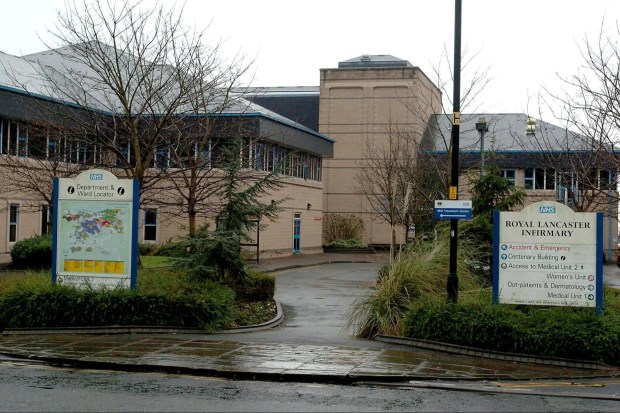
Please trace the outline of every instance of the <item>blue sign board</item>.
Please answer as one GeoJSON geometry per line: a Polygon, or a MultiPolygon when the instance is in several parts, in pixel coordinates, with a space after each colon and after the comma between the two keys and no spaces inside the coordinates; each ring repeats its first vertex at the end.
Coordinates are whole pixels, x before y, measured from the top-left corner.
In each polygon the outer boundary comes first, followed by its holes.
{"type": "Polygon", "coordinates": [[[466,200],[462,201],[456,200],[436,200],[435,203],[434,213],[435,219],[473,219],[472,204],[472,200],[466,200]]]}

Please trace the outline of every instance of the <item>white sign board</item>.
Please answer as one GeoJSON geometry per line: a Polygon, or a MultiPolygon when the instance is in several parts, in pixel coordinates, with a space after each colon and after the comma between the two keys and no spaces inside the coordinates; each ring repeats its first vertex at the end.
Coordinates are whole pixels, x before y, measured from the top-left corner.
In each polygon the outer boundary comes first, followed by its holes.
{"type": "Polygon", "coordinates": [[[602,307],[602,213],[578,213],[561,203],[544,201],[531,204],[519,212],[496,212],[494,216],[494,266],[493,283],[494,301],[498,303],[567,306],[602,307]]]}
{"type": "Polygon", "coordinates": [[[111,173],[105,170],[93,169],[81,173],[75,178],[55,178],[54,183],[54,218],[53,263],[52,274],[54,282],[81,287],[87,285],[94,287],[135,287],[137,251],[137,206],[138,190],[137,181],[129,179],[118,179],[111,173]]]}

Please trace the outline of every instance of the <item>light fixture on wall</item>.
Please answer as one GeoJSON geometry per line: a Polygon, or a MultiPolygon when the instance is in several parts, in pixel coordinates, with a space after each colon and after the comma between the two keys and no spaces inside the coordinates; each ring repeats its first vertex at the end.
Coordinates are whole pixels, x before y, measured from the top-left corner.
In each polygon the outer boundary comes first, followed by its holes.
{"type": "Polygon", "coordinates": [[[309,203],[307,203],[307,210],[310,210],[312,205],[309,203]]]}

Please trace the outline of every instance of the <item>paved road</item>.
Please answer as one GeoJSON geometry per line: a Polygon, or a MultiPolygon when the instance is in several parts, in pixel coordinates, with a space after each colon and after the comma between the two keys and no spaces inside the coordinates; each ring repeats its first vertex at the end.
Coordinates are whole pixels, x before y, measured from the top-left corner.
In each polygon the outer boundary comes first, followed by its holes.
{"type": "Polygon", "coordinates": [[[275,273],[277,280],[276,299],[281,303],[286,319],[278,328],[250,333],[214,335],[214,339],[259,343],[274,342],[297,344],[332,345],[346,345],[385,348],[387,344],[353,337],[353,331],[346,327],[348,315],[352,304],[374,284],[380,263],[340,263],[291,269],[275,273]]]}
{"type": "Polygon", "coordinates": [[[606,284],[616,288],[620,288],[620,268],[615,264],[606,264],[604,267],[604,281],[606,284]]]}

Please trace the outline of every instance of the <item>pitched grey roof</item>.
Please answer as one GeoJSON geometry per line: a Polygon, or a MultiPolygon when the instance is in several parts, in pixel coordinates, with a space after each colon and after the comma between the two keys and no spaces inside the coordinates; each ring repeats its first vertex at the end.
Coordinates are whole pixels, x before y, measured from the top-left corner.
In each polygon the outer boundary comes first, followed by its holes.
{"type": "MultiPolygon", "coordinates": [[[[121,110],[117,99],[93,68],[86,64],[76,55],[76,51],[81,45],[64,47],[18,57],[0,52],[0,88],[66,104],[76,104],[67,100],[61,89],[70,90],[75,87],[75,93],[83,99],[82,106],[112,114],[121,110]],[[53,76],[53,83],[48,79],[53,76]]],[[[233,98],[230,104],[226,105],[223,114],[235,116],[260,116],[320,139],[330,144],[333,140],[297,122],[243,98],[239,93],[233,93],[233,98]]],[[[114,48],[101,42],[91,47],[98,47],[102,53],[109,53],[116,58],[114,48]]],[[[214,108],[221,109],[223,97],[219,96],[216,90],[213,96],[209,98],[214,108]]],[[[138,62],[129,55],[121,61],[129,72],[138,62]]],[[[156,77],[160,75],[166,76],[167,66],[156,66],[150,75],[156,77]]],[[[173,87],[170,93],[174,93],[173,87]]]]}
{"type": "MultiPolygon", "coordinates": [[[[476,124],[482,116],[486,119],[488,130],[484,137],[484,150],[506,153],[553,151],[583,151],[588,150],[587,143],[580,135],[563,128],[538,119],[532,118],[522,113],[477,113],[473,114],[461,114],[459,141],[460,151],[466,153],[480,153],[481,134],[476,128],[476,124]],[[535,129],[528,134],[527,126],[530,118],[535,124],[535,129]]],[[[451,115],[437,114],[431,117],[425,136],[425,142],[429,150],[438,153],[447,153],[450,143],[452,123],[451,115]]]]}

